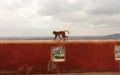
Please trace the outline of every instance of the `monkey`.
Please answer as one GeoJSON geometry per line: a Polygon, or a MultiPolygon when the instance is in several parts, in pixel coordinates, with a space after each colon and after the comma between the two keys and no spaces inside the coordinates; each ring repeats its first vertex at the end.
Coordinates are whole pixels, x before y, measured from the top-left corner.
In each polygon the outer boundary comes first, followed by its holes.
{"type": "Polygon", "coordinates": [[[69,32],[68,30],[63,30],[65,31],[53,31],[54,36],[55,34],[54,41],[57,37],[57,36],[61,39],[67,40],[68,39],[68,35],[67,37],[65,33],[66,32],[70,33],[69,32]],[[61,37],[62,35],[62,39],[61,37]]]}

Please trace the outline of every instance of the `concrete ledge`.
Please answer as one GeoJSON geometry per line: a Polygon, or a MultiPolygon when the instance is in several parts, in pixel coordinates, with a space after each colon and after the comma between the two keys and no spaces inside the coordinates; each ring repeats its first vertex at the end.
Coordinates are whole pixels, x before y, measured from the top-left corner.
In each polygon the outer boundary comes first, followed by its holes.
{"type": "Polygon", "coordinates": [[[107,42],[111,43],[109,42],[113,43],[114,42],[115,43],[120,42],[120,40],[0,40],[0,43],[49,43],[62,42],[69,42],[67,43],[71,42],[69,43],[73,42],[71,43],[76,42],[90,43],[97,43],[102,42],[102,43],[107,42]]]}

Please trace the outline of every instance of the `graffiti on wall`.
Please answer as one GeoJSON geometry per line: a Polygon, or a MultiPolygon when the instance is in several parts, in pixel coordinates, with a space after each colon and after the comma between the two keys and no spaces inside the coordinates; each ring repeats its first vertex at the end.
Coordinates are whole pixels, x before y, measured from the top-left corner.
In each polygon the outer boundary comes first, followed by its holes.
{"type": "Polygon", "coordinates": [[[65,48],[62,46],[54,46],[53,48],[52,46],[51,53],[51,60],[55,62],[61,62],[65,61],[65,48]]]}
{"type": "Polygon", "coordinates": [[[115,45],[115,57],[116,59],[120,59],[120,45],[115,45]]]}

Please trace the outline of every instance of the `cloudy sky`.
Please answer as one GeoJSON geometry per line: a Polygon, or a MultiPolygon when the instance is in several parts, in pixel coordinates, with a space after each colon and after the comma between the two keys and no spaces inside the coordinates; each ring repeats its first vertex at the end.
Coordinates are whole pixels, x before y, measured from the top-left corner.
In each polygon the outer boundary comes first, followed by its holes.
{"type": "Polygon", "coordinates": [[[70,32],[69,36],[90,36],[105,35],[117,33],[120,33],[120,0],[0,0],[0,37],[3,36],[53,36],[52,31],[55,30],[69,30],[70,32]]]}

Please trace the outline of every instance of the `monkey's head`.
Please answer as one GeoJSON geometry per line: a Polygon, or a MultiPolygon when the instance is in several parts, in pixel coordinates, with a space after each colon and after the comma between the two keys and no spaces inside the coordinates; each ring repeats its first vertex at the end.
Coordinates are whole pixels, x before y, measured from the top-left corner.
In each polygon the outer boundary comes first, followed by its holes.
{"type": "Polygon", "coordinates": [[[55,32],[57,31],[53,31],[53,34],[57,33],[55,32]]]}

